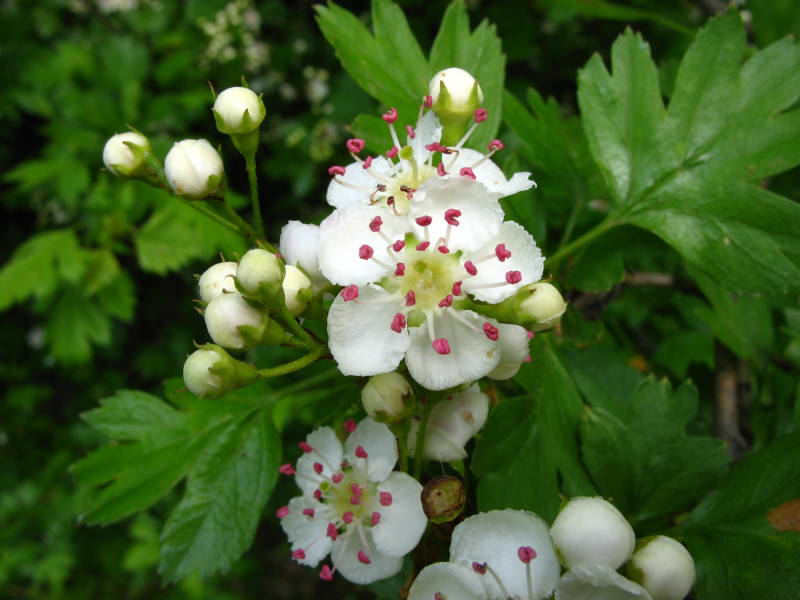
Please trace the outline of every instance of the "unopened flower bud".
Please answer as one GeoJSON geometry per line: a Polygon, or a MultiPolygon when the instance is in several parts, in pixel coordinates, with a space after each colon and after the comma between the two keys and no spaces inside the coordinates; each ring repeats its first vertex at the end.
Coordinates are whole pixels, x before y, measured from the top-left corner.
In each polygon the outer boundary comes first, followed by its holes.
{"type": "Polygon", "coordinates": [[[282,264],[275,254],[262,249],[257,248],[250,250],[240,259],[236,276],[240,290],[247,295],[259,298],[267,298],[272,296],[281,286],[284,276],[284,269],[282,264]]]}
{"type": "Polygon", "coordinates": [[[209,398],[217,398],[236,388],[254,382],[257,376],[257,371],[254,366],[234,359],[228,355],[223,348],[213,344],[207,344],[202,346],[188,357],[184,364],[183,373],[184,383],[189,390],[200,397],[209,398]]]}
{"type": "Polygon", "coordinates": [[[207,140],[201,139],[187,139],[174,144],[165,159],[165,175],[170,186],[175,193],[192,200],[201,199],[215,194],[219,189],[224,177],[224,166],[220,156],[207,140]]]}
{"type": "Polygon", "coordinates": [[[677,541],[671,538],[659,535],[642,541],[627,567],[629,578],[641,584],[650,594],[654,600],[681,600],[687,596],[693,586],[696,575],[694,561],[685,547],[677,541]]]}
{"type": "MultiPolygon", "coordinates": [[[[488,415],[489,401],[488,396],[480,392],[477,383],[464,392],[453,395],[435,405],[431,411],[425,436],[424,455],[428,459],[448,462],[465,458],[467,454],[464,448],[468,441],[478,433],[485,423],[488,415]]],[[[419,423],[413,422],[408,438],[410,452],[415,452],[419,423]]]]}
{"type": "Polygon", "coordinates": [[[106,143],[103,150],[103,161],[106,167],[115,175],[120,176],[131,177],[139,174],[144,167],[146,155],[152,151],[148,138],[136,132],[125,132],[111,137],[106,143]]]}
{"type": "Polygon", "coordinates": [[[301,270],[296,267],[288,264],[285,268],[285,274],[282,285],[287,308],[295,316],[303,312],[307,306],[311,296],[311,283],[309,279],[301,270]]]}
{"type": "Polygon", "coordinates": [[[224,90],[217,96],[212,110],[215,117],[218,130],[223,133],[230,134],[244,134],[252,132],[259,127],[266,115],[266,111],[263,100],[251,90],[244,87],[232,87],[224,90]]]}
{"type": "Polygon", "coordinates": [[[260,309],[237,293],[222,293],[211,301],[206,308],[204,313],[205,321],[209,334],[214,342],[222,347],[237,350],[242,350],[253,346],[260,341],[268,322],[268,317],[265,311],[260,309]]]}
{"type": "Polygon", "coordinates": [[[198,283],[200,297],[204,303],[208,303],[224,292],[236,292],[234,277],[237,272],[237,263],[228,261],[215,264],[208,268],[201,276],[198,283]]]}
{"type": "Polygon", "coordinates": [[[465,132],[476,111],[483,102],[483,94],[478,83],[471,74],[461,68],[448,68],[439,72],[434,76],[429,85],[429,93],[433,101],[432,108],[442,125],[443,129],[441,142],[446,146],[456,144],[465,132]]]}
{"type": "Polygon", "coordinates": [[[421,497],[424,512],[430,521],[437,524],[452,521],[460,515],[464,508],[466,500],[463,483],[457,478],[446,474],[432,479],[424,486],[421,497]]]}
{"type": "Polygon", "coordinates": [[[387,423],[394,423],[405,419],[413,409],[413,389],[407,380],[396,371],[372,376],[362,390],[361,395],[362,404],[366,413],[376,421],[387,423]]]}
{"type": "Polygon", "coordinates": [[[630,558],[634,547],[635,535],[631,526],[621,513],[610,503],[599,497],[578,497],[570,500],[556,518],[550,530],[550,534],[566,566],[570,567],[587,564],[608,566],[612,569],[616,569],[630,558]]]}
{"type": "Polygon", "coordinates": [[[523,299],[519,302],[518,309],[525,323],[534,331],[540,331],[548,329],[556,325],[565,311],[567,305],[557,288],[550,283],[540,282],[525,286],[519,290],[518,296],[523,299]]]}

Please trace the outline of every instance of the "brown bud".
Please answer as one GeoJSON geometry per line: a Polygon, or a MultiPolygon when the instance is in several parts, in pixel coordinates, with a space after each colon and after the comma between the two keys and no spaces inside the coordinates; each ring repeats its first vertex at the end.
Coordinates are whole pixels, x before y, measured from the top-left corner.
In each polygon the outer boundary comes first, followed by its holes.
{"type": "Polygon", "coordinates": [[[430,521],[437,524],[451,521],[458,517],[465,507],[465,493],[463,484],[458,478],[451,476],[439,476],[429,481],[424,487],[421,497],[424,512],[430,521]]]}

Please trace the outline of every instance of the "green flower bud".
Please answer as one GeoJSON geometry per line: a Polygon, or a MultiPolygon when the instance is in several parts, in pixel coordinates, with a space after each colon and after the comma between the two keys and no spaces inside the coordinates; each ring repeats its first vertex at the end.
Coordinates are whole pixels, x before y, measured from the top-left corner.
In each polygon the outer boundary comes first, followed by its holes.
{"type": "Polygon", "coordinates": [[[424,486],[421,497],[424,512],[431,522],[438,524],[452,521],[460,515],[465,506],[466,498],[463,484],[457,477],[445,475],[433,478],[424,486]]]}
{"type": "Polygon", "coordinates": [[[674,539],[664,536],[655,536],[641,541],[637,550],[628,565],[628,577],[643,586],[654,600],[683,600],[688,594],[694,584],[696,573],[693,559],[685,547],[674,539]]]}
{"type": "Polygon", "coordinates": [[[266,115],[266,109],[260,96],[256,95],[252,90],[244,87],[231,87],[221,92],[216,98],[212,111],[215,117],[217,127],[220,132],[227,134],[244,134],[252,132],[259,127],[266,115]]]}
{"type": "Polygon", "coordinates": [[[132,132],[125,132],[111,137],[106,143],[103,150],[103,160],[105,165],[114,175],[126,177],[134,177],[142,174],[145,166],[145,157],[152,152],[149,140],[140,133],[132,132]]]}
{"type": "Polygon", "coordinates": [[[204,314],[205,322],[210,336],[215,343],[225,348],[236,350],[243,350],[254,346],[260,342],[269,321],[266,311],[255,303],[249,301],[237,293],[222,293],[211,301],[206,308],[204,314]]]}
{"type": "Polygon", "coordinates": [[[540,331],[551,328],[557,324],[564,313],[567,305],[557,288],[550,283],[540,282],[522,287],[517,295],[522,298],[519,304],[518,309],[523,319],[527,321],[533,331],[540,331]]]}
{"type": "Polygon", "coordinates": [[[225,292],[229,293],[236,292],[234,277],[237,272],[237,262],[222,262],[211,266],[202,274],[198,282],[199,294],[203,302],[208,303],[218,296],[225,292]]]}
{"type": "Polygon", "coordinates": [[[401,421],[409,416],[414,406],[414,396],[412,387],[404,377],[396,372],[391,372],[372,376],[362,390],[361,395],[362,404],[366,413],[376,421],[386,423],[395,423],[401,421]]]}
{"type": "Polygon", "coordinates": [[[291,313],[296,316],[300,314],[305,310],[312,295],[311,289],[312,285],[308,277],[298,268],[288,264],[285,268],[285,274],[282,285],[286,306],[291,313]]]}
{"type": "Polygon", "coordinates": [[[461,68],[448,68],[439,72],[434,76],[429,85],[429,93],[433,101],[432,107],[443,127],[442,143],[446,145],[455,145],[465,132],[469,123],[475,112],[483,104],[483,93],[478,83],[471,74],[461,68]]]}
{"type": "Polygon", "coordinates": [[[207,140],[201,139],[196,140],[188,139],[174,144],[166,157],[164,168],[167,180],[172,190],[178,195],[183,196],[191,200],[196,200],[215,195],[221,187],[224,177],[224,166],[220,156],[207,140]]]}
{"type": "Polygon", "coordinates": [[[216,398],[224,395],[232,390],[254,382],[257,377],[257,369],[252,365],[234,359],[228,355],[223,348],[213,344],[207,344],[200,347],[186,359],[183,370],[183,377],[186,387],[195,394],[204,398],[216,398]]]}
{"type": "Polygon", "coordinates": [[[262,249],[256,248],[248,251],[240,260],[236,274],[236,278],[239,290],[246,295],[265,300],[271,298],[281,287],[284,276],[284,268],[282,263],[275,254],[262,249]]]}

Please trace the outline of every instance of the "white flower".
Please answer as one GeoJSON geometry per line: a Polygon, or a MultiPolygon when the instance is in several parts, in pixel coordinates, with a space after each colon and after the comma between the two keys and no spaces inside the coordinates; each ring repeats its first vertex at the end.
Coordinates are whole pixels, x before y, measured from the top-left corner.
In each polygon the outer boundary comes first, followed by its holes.
{"type": "Polygon", "coordinates": [[[539,600],[551,594],[559,578],[560,568],[545,522],[532,512],[508,509],[480,513],[466,519],[455,528],[452,535],[450,550],[450,560],[472,569],[481,576],[481,580],[490,600],[505,600],[512,598],[539,600]]]}
{"type": "Polygon", "coordinates": [[[248,133],[258,128],[266,115],[266,110],[261,98],[248,88],[242,87],[232,87],[224,90],[217,96],[212,110],[217,121],[218,128],[221,132],[229,134],[243,134],[248,133]]]}
{"type": "Polygon", "coordinates": [[[608,565],[596,564],[576,565],[561,577],[556,589],[556,600],[653,600],[647,591],[637,584],[625,578],[608,565]]]}
{"type": "Polygon", "coordinates": [[[324,565],[320,577],[330,579],[336,570],[353,583],[366,584],[395,575],[402,567],[403,557],[417,546],[427,524],[420,498],[422,486],[408,474],[393,471],[398,456],[395,438],[387,426],[366,418],[356,426],[351,422],[347,430],[351,431],[343,446],[332,429],[323,427],[312,432],[300,446],[304,453],[297,462],[296,470],[290,465],[281,466],[282,473],[293,474],[304,495],[292,499],[289,504],[278,511],[282,526],[292,546],[292,557],[300,563],[314,568],[330,553],[333,569],[324,565]]]}
{"type": "Polygon", "coordinates": [[[220,156],[206,139],[187,139],[174,144],[167,155],[165,161],[165,175],[170,186],[175,193],[190,199],[201,199],[214,194],[219,188],[224,176],[224,167],[220,156]]]}
{"type": "Polygon", "coordinates": [[[404,377],[396,372],[391,372],[372,376],[361,391],[361,400],[365,411],[369,416],[378,421],[392,423],[405,419],[413,409],[414,396],[412,387],[404,377]]]}
{"type": "Polygon", "coordinates": [[[284,293],[286,306],[291,313],[296,316],[304,311],[308,303],[311,293],[312,284],[308,277],[299,269],[292,265],[285,266],[285,273],[282,285],[284,293]]]}
{"type": "Polygon", "coordinates": [[[106,143],[103,150],[103,159],[105,166],[116,176],[131,176],[137,173],[143,166],[145,154],[150,153],[150,143],[146,137],[136,132],[125,132],[111,137],[106,143]]]}
{"type": "MultiPolygon", "coordinates": [[[[459,197],[461,209],[444,208],[433,216],[420,217],[415,231],[404,230],[402,220],[377,217],[374,208],[353,207],[335,212],[329,219],[346,221],[346,227],[336,227],[335,239],[340,249],[321,263],[325,274],[347,287],[335,299],[328,316],[329,347],[342,373],[348,375],[372,375],[395,370],[404,356],[410,375],[429,390],[441,390],[479,379],[494,370],[502,360],[498,341],[502,335],[496,321],[484,318],[472,311],[458,309],[458,301],[469,295],[490,303],[497,303],[514,294],[519,286],[538,280],[542,275],[543,259],[531,236],[515,222],[504,222],[493,236],[474,248],[471,230],[465,230],[462,216],[469,213],[472,199],[478,205],[483,202],[482,195],[469,196],[472,181],[454,182],[465,194],[459,197]],[[326,263],[336,266],[337,276],[326,270],[326,263]]],[[[323,223],[322,234],[324,239],[326,227],[323,223]]],[[[445,181],[435,185],[451,185],[445,181]]]]}
{"type": "Polygon", "coordinates": [[[222,293],[211,301],[204,310],[204,318],[209,335],[215,343],[224,348],[236,350],[242,350],[252,346],[260,337],[267,325],[267,315],[237,293],[222,293]]]}
{"type": "Polygon", "coordinates": [[[579,565],[606,565],[613,570],[619,567],[631,557],[635,542],[635,535],[632,527],[616,507],[599,497],[577,497],[571,499],[556,518],[550,530],[550,534],[567,567],[573,568],[579,565]]]}
{"type": "Polygon", "coordinates": [[[236,292],[235,282],[233,277],[236,275],[238,266],[236,262],[229,261],[215,264],[208,268],[201,276],[198,283],[199,291],[202,301],[208,303],[224,292],[236,292]]]}
{"type": "Polygon", "coordinates": [[[471,101],[474,87],[477,86],[477,98],[478,105],[483,103],[483,93],[475,78],[468,72],[459,68],[452,67],[437,72],[429,83],[429,92],[434,106],[439,101],[442,85],[446,88],[452,110],[476,108],[471,101]]]}
{"type": "Polygon", "coordinates": [[[306,224],[299,221],[289,221],[281,230],[279,246],[281,254],[286,264],[296,266],[304,271],[314,284],[318,286],[327,286],[328,282],[320,270],[318,255],[320,231],[320,227],[316,225],[306,224]]]}
{"type": "Polygon", "coordinates": [[[471,569],[455,563],[445,562],[428,565],[418,574],[409,591],[408,600],[486,600],[487,596],[482,584],[481,577],[471,569]]]}
{"type": "Polygon", "coordinates": [[[264,289],[274,286],[280,286],[283,279],[283,268],[275,254],[259,248],[254,248],[245,253],[240,260],[236,273],[236,278],[243,291],[249,295],[258,296],[264,289]]]}
{"type": "Polygon", "coordinates": [[[647,540],[634,554],[628,565],[628,575],[642,585],[652,596],[654,600],[681,600],[687,596],[694,583],[696,574],[694,562],[690,554],[681,543],[671,538],[659,535],[647,540]]]}
{"type": "MultiPolygon", "coordinates": [[[[424,455],[428,459],[447,462],[464,459],[467,455],[464,445],[481,430],[487,419],[489,406],[489,398],[481,392],[479,386],[475,384],[464,392],[453,395],[435,405],[431,410],[425,436],[424,455]]],[[[416,446],[419,423],[414,421],[408,436],[408,447],[413,452],[416,446]]]]}
{"type": "Polygon", "coordinates": [[[520,326],[501,323],[497,325],[499,332],[499,339],[501,355],[497,367],[487,375],[490,379],[505,380],[512,378],[519,370],[522,363],[530,359],[529,350],[529,342],[532,335],[520,326]]]}

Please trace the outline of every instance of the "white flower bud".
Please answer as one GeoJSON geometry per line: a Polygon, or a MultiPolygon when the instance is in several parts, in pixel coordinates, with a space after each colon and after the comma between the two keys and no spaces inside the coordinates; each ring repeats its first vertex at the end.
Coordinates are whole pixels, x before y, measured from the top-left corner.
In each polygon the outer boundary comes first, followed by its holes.
{"type": "Polygon", "coordinates": [[[110,172],[118,176],[133,176],[141,170],[144,164],[145,155],[151,152],[149,140],[144,136],[135,132],[125,132],[111,137],[106,143],[103,150],[103,162],[110,172]]]}
{"type": "Polygon", "coordinates": [[[211,370],[223,358],[221,354],[215,350],[210,350],[198,349],[188,357],[184,364],[183,373],[184,382],[186,386],[190,391],[199,396],[204,396],[210,394],[215,394],[222,389],[223,382],[221,377],[212,373],[211,370]]]}
{"type": "Polygon", "coordinates": [[[631,579],[641,584],[651,595],[654,600],[681,600],[687,596],[693,586],[696,574],[694,562],[690,554],[682,544],[671,538],[664,536],[656,536],[646,541],[634,554],[628,566],[628,574],[631,579]]]}
{"type": "Polygon", "coordinates": [[[262,293],[268,293],[279,288],[284,276],[283,267],[276,255],[260,248],[250,250],[240,259],[236,276],[239,285],[242,291],[249,295],[258,296],[262,293]]]}
{"type": "Polygon", "coordinates": [[[165,159],[165,172],[169,185],[175,193],[190,199],[201,199],[214,194],[219,188],[224,176],[224,166],[220,156],[207,140],[201,139],[196,140],[188,139],[174,144],[165,159]]]}
{"type": "Polygon", "coordinates": [[[237,262],[222,262],[211,266],[200,277],[198,284],[200,297],[204,302],[208,303],[224,292],[236,292],[235,282],[233,277],[237,272],[237,262]]]}
{"type": "Polygon", "coordinates": [[[433,100],[434,105],[439,104],[443,86],[448,94],[447,107],[450,111],[470,114],[482,104],[484,98],[480,86],[472,75],[463,69],[453,67],[439,71],[434,75],[429,85],[429,93],[433,100]]]}
{"type": "Polygon", "coordinates": [[[266,110],[261,98],[248,88],[242,87],[231,87],[221,92],[216,98],[213,109],[218,128],[222,133],[231,134],[244,134],[249,133],[259,127],[266,115],[266,110]]]}
{"type": "Polygon", "coordinates": [[[366,413],[375,420],[380,422],[391,423],[399,421],[407,417],[413,408],[413,390],[410,383],[401,375],[395,371],[372,376],[362,390],[361,395],[362,404],[366,413]]]}
{"type": "MultiPolygon", "coordinates": [[[[435,405],[431,411],[426,432],[424,452],[426,458],[448,462],[465,458],[467,454],[464,448],[468,441],[480,431],[485,423],[488,415],[489,401],[488,396],[480,392],[480,387],[476,384],[464,392],[453,395],[435,405]]],[[[415,452],[419,423],[413,422],[408,438],[408,443],[411,454],[415,452]]]]}
{"type": "Polygon", "coordinates": [[[281,229],[279,248],[286,264],[300,267],[316,285],[323,286],[328,282],[320,270],[318,255],[320,232],[320,226],[303,223],[299,221],[290,221],[281,229]]]}
{"type": "Polygon", "coordinates": [[[206,308],[204,314],[205,321],[209,334],[214,342],[222,347],[237,350],[245,349],[254,345],[263,333],[267,324],[267,315],[253,306],[238,293],[222,293],[211,301],[206,308]]]}
{"type": "Polygon", "coordinates": [[[311,295],[311,283],[309,279],[301,270],[296,267],[288,264],[285,268],[285,274],[282,286],[284,293],[286,306],[291,313],[296,316],[303,312],[306,308],[311,295]]]}
{"type": "Polygon", "coordinates": [[[526,321],[532,321],[530,326],[532,330],[539,331],[547,329],[555,325],[564,313],[567,305],[557,288],[547,282],[540,282],[523,287],[518,294],[529,294],[519,304],[518,310],[526,321]]]}
{"type": "Polygon", "coordinates": [[[617,568],[630,558],[635,544],[635,535],[631,526],[620,512],[610,503],[599,497],[578,497],[570,500],[557,517],[550,530],[550,534],[566,566],[571,568],[577,565],[606,565],[613,569],[617,568]]]}

